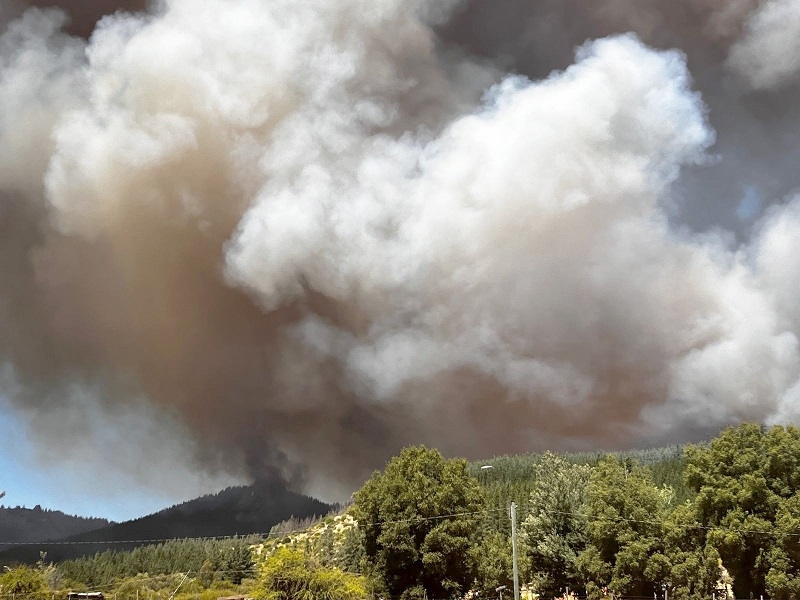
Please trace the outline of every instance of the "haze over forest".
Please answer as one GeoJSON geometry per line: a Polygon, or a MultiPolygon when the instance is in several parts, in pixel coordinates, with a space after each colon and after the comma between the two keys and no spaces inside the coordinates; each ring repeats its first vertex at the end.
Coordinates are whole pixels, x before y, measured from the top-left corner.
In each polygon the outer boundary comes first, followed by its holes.
{"type": "Polygon", "coordinates": [[[617,449],[701,439],[737,422],[790,423],[800,416],[800,169],[800,0],[539,0],[164,0],[154,3],[76,0],[12,2],[0,7],[0,401],[5,418],[24,422],[43,462],[70,464],[84,472],[118,472],[140,486],[180,495],[227,481],[274,481],[328,500],[342,500],[403,446],[420,442],[467,458],[542,450],[617,449]]]}

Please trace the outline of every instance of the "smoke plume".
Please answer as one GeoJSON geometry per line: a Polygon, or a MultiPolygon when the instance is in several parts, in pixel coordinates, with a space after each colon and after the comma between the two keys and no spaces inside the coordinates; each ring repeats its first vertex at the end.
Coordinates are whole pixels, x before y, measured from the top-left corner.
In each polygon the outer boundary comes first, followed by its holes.
{"type": "MultiPolygon", "coordinates": [[[[523,1],[373,0],[166,0],[152,7],[110,3],[102,20],[73,1],[71,26],[63,9],[34,7],[9,12],[0,43],[0,341],[6,394],[17,412],[37,416],[42,442],[54,446],[53,428],[87,404],[110,418],[141,413],[190,445],[193,460],[206,471],[276,478],[330,497],[341,497],[403,444],[423,442],[469,456],[550,448],[624,447],[655,438],[676,442],[738,420],[791,421],[800,417],[799,297],[800,200],[791,193],[798,185],[798,4],[795,0],[534,2],[523,1]]],[[[161,428],[138,426],[149,449],[158,448],[161,428]]]]}

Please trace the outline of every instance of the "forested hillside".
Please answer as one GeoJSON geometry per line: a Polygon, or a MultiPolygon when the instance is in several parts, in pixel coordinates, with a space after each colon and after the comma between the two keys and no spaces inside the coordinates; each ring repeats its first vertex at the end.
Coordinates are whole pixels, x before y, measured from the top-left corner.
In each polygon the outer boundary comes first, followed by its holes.
{"type": "Polygon", "coordinates": [[[54,540],[76,535],[93,530],[111,525],[109,520],[97,518],[90,518],[68,515],[60,511],[43,509],[39,506],[32,508],[0,506],[0,550],[10,547],[2,543],[7,542],[19,543],[46,540],[54,540]]]}
{"type": "Polygon", "coordinates": [[[230,487],[216,494],[208,495],[180,504],[145,517],[76,535],[60,541],[73,543],[41,544],[10,548],[0,554],[0,561],[19,561],[31,563],[39,559],[40,552],[45,551],[50,560],[60,561],[108,550],[128,550],[147,544],[149,540],[228,536],[268,532],[274,525],[293,516],[301,518],[326,514],[331,510],[331,506],[318,500],[288,491],[283,486],[263,483],[249,486],[230,487]]]}
{"type": "MultiPolygon", "coordinates": [[[[487,522],[485,526],[492,530],[510,534],[510,522],[503,514],[503,510],[513,499],[519,507],[519,517],[522,521],[528,514],[532,492],[542,483],[537,478],[538,467],[546,453],[532,453],[519,455],[503,455],[469,463],[469,473],[478,480],[483,488],[487,504],[496,510],[487,514],[487,522]]],[[[675,501],[679,503],[689,499],[694,493],[685,483],[683,477],[683,446],[672,446],[660,448],[645,449],[608,453],[566,453],[558,456],[573,464],[594,466],[608,456],[629,465],[637,464],[647,467],[654,484],[659,487],[666,486],[673,490],[675,501]]]]}

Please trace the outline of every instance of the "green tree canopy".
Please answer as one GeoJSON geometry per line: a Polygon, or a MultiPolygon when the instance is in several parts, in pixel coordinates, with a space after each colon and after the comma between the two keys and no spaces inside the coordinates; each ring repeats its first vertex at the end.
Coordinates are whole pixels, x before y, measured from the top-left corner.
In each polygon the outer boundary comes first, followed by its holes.
{"type": "Polygon", "coordinates": [[[512,575],[513,571],[512,554],[512,545],[510,537],[500,532],[490,532],[481,536],[477,544],[473,549],[476,568],[476,576],[475,589],[481,598],[495,597],[497,587],[504,586],[509,589],[513,589],[512,575]]]}
{"type": "Polygon", "coordinates": [[[430,598],[448,598],[462,595],[475,578],[474,554],[471,549],[478,530],[483,503],[478,483],[468,474],[466,460],[443,459],[439,451],[420,447],[408,447],[388,463],[384,472],[376,472],[354,496],[354,515],[364,533],[365,552],[374,569],[374,573],[382,582],[391,596],[415,597],[425,594],[430,598]]]}
{"type": "Polygon", "coordinates": [[[664,527],[663,521],[669,510],[672,499],[672,489],[659,488],[652,483],[650,471],[630,460],[622,461],[609,457],[597,463],[592,472],[587,490],[586,523],[587,548],[578,556],[577,564],[587,583],[587,591],[595,597],[604,586],[616,594],[632,596],[650,596],[668,577],[670,565],[663,548],[664,527]]]}
{"type": "Polygon", "coordinates": [[[765,577],[765,587],[768,594],[773,600],[795,600],[800,597],[800,495],[796,494],[781,503],[776,515],[774,532],[776,537],[774,543],[767,553],[767,562],[769,569],[765,577]]]}
{"type": "Polygon", "coordinates": [[[716,586],[721,574],[719,553],[713,546],[706,544],[705,532],[699,525],[691,503],[680,504],[668,517],[665,527],[665,552],[671,566],[669,575],[665,581],[670,591],[670,596],[676,600],[701,600],[711,598],[714,594],[716,586]]]}
{"type": "Polygon", "coordinates": [[[707,445],[689,446],[685,452],[685,480],[697,494],[682,515],[684,526],[683,542],[678,544],[683,551],[708,546],[716,551],[734,579],[734,591],[737,597],[757,596],[766,591],[773,597],[790,597],[794,590],[800,589],[793,574],[800,565],[796,544],[798,505],[795,499],[800,487],[800,428],[776,426],[767,430],[757,424],[746,424],[727,429],[707,445]]]}
{"type": "Polygon", "coordinates": [[[577,465],[548,452],[534,468],[533,476],[537,484],[530,495],[528,509],[529,513],[521,527],[521,540],[530,560],[533,580],[539,593],[545,597],[554,597],[564,594],[565,588],[576,589],[582,586],[583,580],[577,570],[576,561],[578,555],[586,546],[585,529],[586,521],[583,513],[586,507],[587,487],[592,469],[586,465],[577,465]]]}
{"type": "Polygon", "coordinates": [[[29,600],[46,600],[49,595],[49,587],[45,575],[41,569],[28,566],[19,566],[12,569],[6,568],[0,575],[0,595],[5,598],[17,597],[29,600]]]}

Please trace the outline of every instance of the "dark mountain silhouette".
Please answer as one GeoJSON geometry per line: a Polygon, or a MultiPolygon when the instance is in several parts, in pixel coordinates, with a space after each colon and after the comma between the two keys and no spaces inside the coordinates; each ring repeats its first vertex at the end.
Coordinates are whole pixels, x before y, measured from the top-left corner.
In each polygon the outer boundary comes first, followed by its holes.
{"type": "MultiPolygon", "coordinates": [[[[230,487],[216,494],[208,495],[182,503],[145,517],[70,536],[51,544],[46,543],[12,547],[0,553],[0,565],[15,562],[34,562],[40,558],[40,552],[47,552],[47,560],[57,562],[109,549],[127,550],[159,540],[170,539],[242,535],[269,532],[271,527],[291,517],[302,518],[327,514],[332,506],[310,497],[291,492],[280,484],[258,483],[250,486],[230,487]]],[[[41,535],[42,540],[54,540],[54,535],[41,535]]]]}
{"type": "Polygon", "coordinates": [[[44,540],[55,540],[76,535],[111,525],[109,520],[97,518],[87,518],[69,515],[60,511],[43,509],[38,504],[35,508],[11,507],[0,506],[0,551],[9,547],[8,542],[17,543],[44,540]]]}

